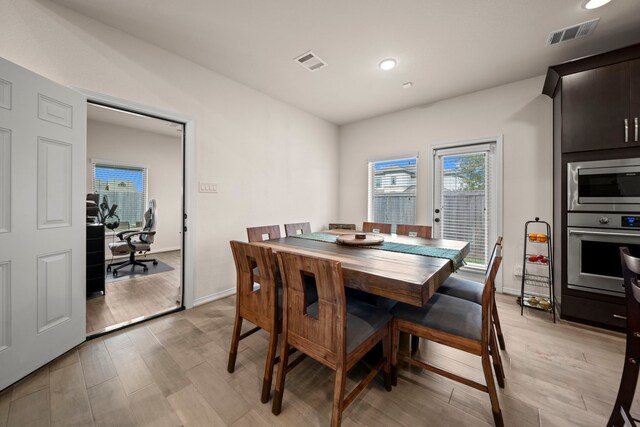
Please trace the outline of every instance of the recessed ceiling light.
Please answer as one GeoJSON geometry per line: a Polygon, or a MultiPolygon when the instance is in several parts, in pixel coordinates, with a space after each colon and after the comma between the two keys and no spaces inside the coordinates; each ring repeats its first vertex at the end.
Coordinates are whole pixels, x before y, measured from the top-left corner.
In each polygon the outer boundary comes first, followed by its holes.
{"type": "Polygon", "coordinates": [[[382,60],[379,64],[380,69],[387,71],[392,69],[396,67],[397,63],[396,59],[391,58],[387,58],[387,59],[382,60]]]}
{"type": "Polygon", "coordinates": [[[611,1],[612,0],[589,0],[585,3],[584,7],[587,9],[595,9],[600,7],[603,6],[611,1]]]}
{"type": "Polygon", "coordinates": [[[405,89],[411,88],[413,85],[413,83],[411,82],[407,82],[405,83],[401,86],[405,89]]]}

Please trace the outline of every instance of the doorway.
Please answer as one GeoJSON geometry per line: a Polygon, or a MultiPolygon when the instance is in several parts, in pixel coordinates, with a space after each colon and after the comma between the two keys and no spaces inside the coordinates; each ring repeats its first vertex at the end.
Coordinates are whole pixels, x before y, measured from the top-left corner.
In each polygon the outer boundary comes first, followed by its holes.
{"type": "Polygon", "coordinates": [[[439,238],[466,241],[470,242],[470,252],[465,260],[467,264],[463,269],[469,274],[480,273],[484,275],[493,245],[501,229],[501,137],[432,147],[433,161],[433,236],[439,238]]]}
{"type": "Polygon", "coordinates": [[[87,229],[87,291],[86,330],[89,337],[106,333],[154,317],[184,308],[184,229],[185,207],[184,201],[185,153],[184,123],[129,111],[89,101],[87,108],[87,205],[88,224],[87,229]]]}

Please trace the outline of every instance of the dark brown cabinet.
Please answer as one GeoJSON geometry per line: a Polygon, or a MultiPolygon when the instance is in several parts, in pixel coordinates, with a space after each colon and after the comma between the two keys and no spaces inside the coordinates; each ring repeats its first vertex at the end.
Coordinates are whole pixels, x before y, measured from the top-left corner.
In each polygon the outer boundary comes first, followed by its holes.
{"type": "Polygon", "coordinates": [[[630,92],[630,67],[626,62],[564,76],[562,80],[562,152],[572,152],[625,147],[625,120],[629,120],[630,92]]]}
{"type": "Polygon", "coordinates": [[[633,134],[633,140],[639,144],[640,144],[640,122],[640,60],[635,60],[630,63],[630,127],[634,130],[630,134],[630,139],[633,134]]]}

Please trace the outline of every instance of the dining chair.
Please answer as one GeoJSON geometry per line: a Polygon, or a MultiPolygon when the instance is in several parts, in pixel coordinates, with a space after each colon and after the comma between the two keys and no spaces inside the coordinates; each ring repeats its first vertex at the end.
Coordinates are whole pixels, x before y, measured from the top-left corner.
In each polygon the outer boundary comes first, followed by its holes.
{"type": "Polygon", "coordinates": [[[606,427],[635,426],[635,421],[630,414],[631,406],[633,402],[639,373],[640,353],[640,301],[640,288],[637,283],[640,273],[640,258],[632,257],[627,247],[619,247],[624,281],[627,310],[627,324],[625,361],[618,392],[614,406],[606,427]]]}
{"type": "MultiPolygon", "coordinates": [[[[484,288],[484,284],[482,283],[462,278],[452,275],[438,288],[437,292],[481,304],[482,302],[482,295],[484,288]]],[[[492,311],[493,323],[501,351],[507,348],[506,347],[498,313],[497,306],[495,302],[495,289],[494,287],[493,300],[494,298],[492,311]]],[[[498,245],[502,246],[502,236],[499,236],[494,246],[498,245]]]]}
{"type": "Polygon", "coordinates": [[[396,234],[399,235],[426,238],[432,238],[432,226],[417,225],[403,224],[397,224],[396,234]]]}
{"type": "Polygon", "coordinates": [[[363,232],[371,232],[376,233],[391,234],[391,224],[384,223],[364,222],[363,221],[363,226],[362,228],[363,232]]]}
{"type": "Polygon", "coordinates": [[[237,274],[236,312],[227,369],[230,374],[234,372],[239,341],[262,329],[269,334],[268,347],[266,358],[261,398],[262,403],[268,402],[270,393],[276,354],[278,335],[282,326],[281,320],[282,304],[282,288],[278,288],[274,257],[271,249],[238,241],[230,242],[237,274]],[[241,334],[243,319],[253,323],[256,327],[241,334]]]}
{"type": "Polygon", "coordinates": [[[491,365],[493,363],[499,387],[504,387],[504,377],[501,359],[496,347],[496,341],[492,325],[492,313],[494,281],[502,259],[502,245],[495,245],[486,276],[481,305],[444,294],[436,293],[423,308],[401,303],[397,304],[392,311],[394,316],[392,339],[392,383],[397,386],[397,375],[399,336],[401,331],[460,350],[480,356],[486,384],[482,384],[429,364],[412,356],[403,356],[402,360],[412,365],[435,373],[485,392],[489,394],[494,421],[497,426],[504,425],[491,365]]]}
{"type": "Polygon", "coordinates": [[[354,230],[356,229],[356,225],[354,224],[334,223],[329,223],[329,230],[354,230]]]}
{"type": "Polygon", "coordinates": [[[285,232],[287,237],[291,236],[295,236],[299,234],[307,234],[311,233],[311,228],[309,222],[303,222],[305,223],[300,223],[284,224],[285,232]]]}
{"type": "Polygon", "coordinates": [[[281,237],[279,225],[271,225],[265,226],[251,227],[247,228],[248,240],[250,242],[257,242],[266,240],[277,239],[281,237]]]}
{"type": "Polygon", "coordinates": [[[335,371],[335,378],[331,419],[331,426],[340,426],[342,413],[382,368],[384,372],[384,383],[387,391],[391,391],[390,364],[390,329],[392,316],[387,312],[365,303],[346,301],[341,264],[337,261],[283,252],[278,252],[277,257],[283,279],[284,296],[283,303],[283,328],[280,349],[280,365],[278,369],[272,411],[276,416],[281,412],[288,358],[292,348],[296,349],[335,371]],[[383,358],[360,383],[345,397],[346,374],[365,354],[379,342],[383,344],[383,358]],[[305,278],[312,278],[315,282],[319,297],[317,302],[307,307],[303,304],[305,289],[305,278]]]}

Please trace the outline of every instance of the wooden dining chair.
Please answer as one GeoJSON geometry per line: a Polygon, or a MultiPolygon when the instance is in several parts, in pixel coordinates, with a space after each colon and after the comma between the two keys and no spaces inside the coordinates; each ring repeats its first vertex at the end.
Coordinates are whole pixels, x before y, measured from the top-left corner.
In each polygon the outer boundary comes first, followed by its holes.
{"type": "Polygon", "coordinates": [[[633,402],[639,373],[640,359],[640,290],[638,279],[640,275],[640,258],[632,257],[627,247],[620,247],[620,254],[624,281],[627,310],[627,324],[625,362],[617,396],[607,427],[635,426],[637,420],[633,419],[630,414],[631,406],[633,402]]]}
{"type": "Polygon", "coordinates": [[[282,252],[278,252],[277,256],[283,278],[284,295],[283,328],[280,351],[280,359],[273,403],[272,411],[276,416],[281,412],[288,358],[292,347],[296,349],[335,371],[335,379],[331,420],[331,426],[339,426],[343,412],[381,369],[383,369],[385,388],[391,391],[390,364],[390,328],[392,316],[387,312],[365,303],[353,302],[348,303],[345,296],[341,264],[336,261],[282,252]],[[371,348],[382,341],[383,347],[383,358],[363,380],[345,397],[346,374],[371,348]],[[305,278],[311,278],[315,281],[319,297],[317,303],[304,307],[305,278]]]}
{"type": "Polygon", "coordinates": [[[265,226],[251,227],[247,228],[248,242],[257,242],[266,240],[277,239],[281,237],[279,225],[271,225],[265,226]]]}
{"type": "Polygon", "coordinates": [[[403,224],[398,224],[397,227],[396,234],[399,235],[426,238],[432,238],[432,226],[417,225],[403,224]]]}
{"type": "Polygon", "coordinates": [[[497,426],[504,426],[491,366],[493,364],[500,387],[504,387],[504,375],[492,325],[493,286],[502,258],[501,245],[495,245],[486,277],[482,298],[482,305],[443,294],[436,293],[423,308],[401,303],[397,304],[392,311],[394,315],[393,328],[392,368],[393,384],[397,385],[397,373],[399,338],[400,332],[404,332],[457,349],[480,356],[486,384],[484,385],[427,363],[411,356],[401,357],[403,361],[488,393],[490,398],[494,421],[497,426]]]}
{"type": "Polygon", "coordinates": [[[300,223],[284,224],[285,232],[287,237],[291,236],[295,236],[299,234],[307,234],[311,233],[311,228],[309,222],[303,222],[305,223],[300,223]]]}
{"type": "Polygon", "coordinates": [[[329,230],[355,230],[357,225],[353,224],[333,223],[332,223],[329,223],[329,230]]]}
{"type": "Polygon", "coordinates": [[[362,231],[367,232],[380,233],[387,234],[391,234],[391,224],[384,223],[364,222],[363,223],[362,231]]]}
{"type": "MultiPolygon", "coordinates": [[[[484,288],[484,284],[482,283],[462,278],[452,275],[438,288],[437,292],[481,304],[482,302],[482,295],[484,288]]],[[[494,299],[492,313],[493,323],[499,344],[501,350],[505,350],[506,346],[495,301],[495,287],[494,289],[494,299]]],[[[499,236],[494,246],[497,245],[502,245],[503,236],[499,236]]]]}
{"type": "Polygon", "coordinates": [[[282,290],[278,288],[274,256],[271,249],[238,241],[230,241],[237,274],[236,312],[227,369],[230,374],[234,372],[239,341],[262,329],[269,333],[268,349],[266,357],[261,399],[264,404],[269,398],[276,354],[278,335],[281,329],[282,290]],[[243,320],[247,320],[257,326],[245,333],[241,333],[243,320]],[[259,284],[258,290],[254,284],[259,284]]]}

